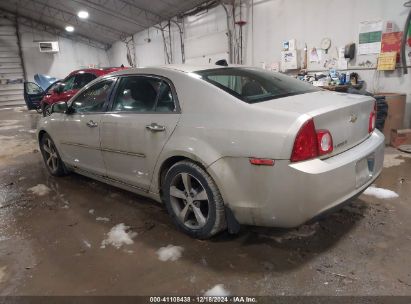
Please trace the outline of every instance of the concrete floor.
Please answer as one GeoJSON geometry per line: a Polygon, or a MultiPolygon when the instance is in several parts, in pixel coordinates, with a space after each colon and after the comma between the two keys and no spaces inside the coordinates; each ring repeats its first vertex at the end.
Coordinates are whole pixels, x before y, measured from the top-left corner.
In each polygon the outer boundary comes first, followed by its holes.
{"type": "Polygon", "coordinates": [[[37,148],[34,131],[39,114],[20,108],[4,109],[0,110],[0,295],[200,295],[217,284],[222,284],[231,294],[240,295],[411,295],[411,157],[388,147],[384,171],[375,185],[398,192],[399,199],[383,200],[363,195],[339,212],[331,215],[322,221],[293,230],[265,229],[245,226],[237,237],[223,234],[210,241],[193,240],[175,229],[163,207],[152,201],[75,174],[62,178],[48,176],[37,148]],[[123,222],[137,233],[133,244],[122,246],[119,250],[112,246],[100,247],[111,227],[123,222]],[[158,249],[169,244],[184,247],[181,258],[176,261],[160,261],[157,254],[158,249]],[[26,190],[38,184],[45,184],[52,190],[42,197],[26,190]],[[109,221],[97,221],[96,217],[107,217],[109,221]]]}

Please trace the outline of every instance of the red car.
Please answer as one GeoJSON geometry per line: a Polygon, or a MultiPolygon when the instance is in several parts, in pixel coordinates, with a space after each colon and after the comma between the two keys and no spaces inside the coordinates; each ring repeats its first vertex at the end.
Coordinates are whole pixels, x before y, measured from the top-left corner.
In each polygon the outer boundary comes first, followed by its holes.
{"type": "Polygon", "coordinates": [[[125,69],[124,67],[110,67],[108,68],[95,68],[77,70],[70,73],[65,79],[60,82],[53,85],[45,92],[39,87],[34,83],[26,83],[25,90],[28,84],[31,86],[36,85],[37,89],[35,90],[28,90],[31,92],[25,92],[25,98],[27,94],[27,99],[35,103],[33,99],[40,100],[40,105],[42,109],[43,115],[46,115],[48,108],[53,104],[60,101],[67,101],[79,91],[80,89],[93,80],[103,75],[120,70],[125,69]]]}

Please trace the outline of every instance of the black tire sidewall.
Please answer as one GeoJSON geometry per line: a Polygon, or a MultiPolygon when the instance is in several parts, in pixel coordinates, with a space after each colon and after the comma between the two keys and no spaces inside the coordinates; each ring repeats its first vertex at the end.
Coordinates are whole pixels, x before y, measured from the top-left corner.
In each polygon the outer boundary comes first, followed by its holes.
{"type": "Polygon", "coordinates": [[[186,164],[177,164],[170,169],[165,178],[165,181],[163,185],[164,202],[166,206],[167,210],[172,218],[173,222],[181,229],[188,234],[194,237],[199,238],[205,238],[209,237],[215,225],[216,221],[216,205],[214,193],[210,187],[206,177],[204,177],[202,172],[197,170],[193,167],[186,164]],[[178,218],[173,209],[171,205],[170,196],[170,186],[171,182],[175,176],[180,173],[187,173],[198,179],[198,180],[204,188],[206,192],[209,199],[209,208],[207,221],[205,226],[199,229],[191,229],[184,225],[178,218]]]}
{"type": "Polygon", "coordinates": [[[47,115],[47,110],[52,106],[50,105],[45,103],[45,104],[42,105],[42,113],[43,117],[46,117],[47,115]]]}

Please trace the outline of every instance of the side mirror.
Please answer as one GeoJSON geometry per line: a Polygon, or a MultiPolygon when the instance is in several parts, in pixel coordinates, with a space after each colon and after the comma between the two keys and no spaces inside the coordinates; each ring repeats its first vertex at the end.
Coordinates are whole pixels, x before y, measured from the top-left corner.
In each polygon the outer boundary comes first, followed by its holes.
{"type": "Polygon", "coordinates": [[[55,103],[52,106],[51,113],[64,113],[68,112],[68,106],[66,102],[62,101],[55,103]]]}
{"type": "Polygon", "coordinates": [[[63,91],[64,85],[60,83],[60,84],[57,85],[53,90],[54,93],[61,94],[63,91]]]}

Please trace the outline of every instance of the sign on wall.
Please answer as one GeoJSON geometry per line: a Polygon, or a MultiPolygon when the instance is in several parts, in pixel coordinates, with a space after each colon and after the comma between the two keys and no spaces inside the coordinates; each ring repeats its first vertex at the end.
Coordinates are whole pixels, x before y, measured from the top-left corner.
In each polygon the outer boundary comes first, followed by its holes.
{"type": "Polygon", "coordinates": [[[358,53],[359,55],[374,54],[379,54],[381,49],[381,42],[383,26],[383,21],[365,21],[360,23],[359,30],[359,42],[358,53]]]}
{"type": "Polygon", "coordinates": [[[396,62],[400,62],[400,54],[401,44],[403,33],[404,32],[394,32],[390,33],[384,33],[382,37],[382,40],[381,53],[394,52],[396,52],[397,56],[396,62]]]}

